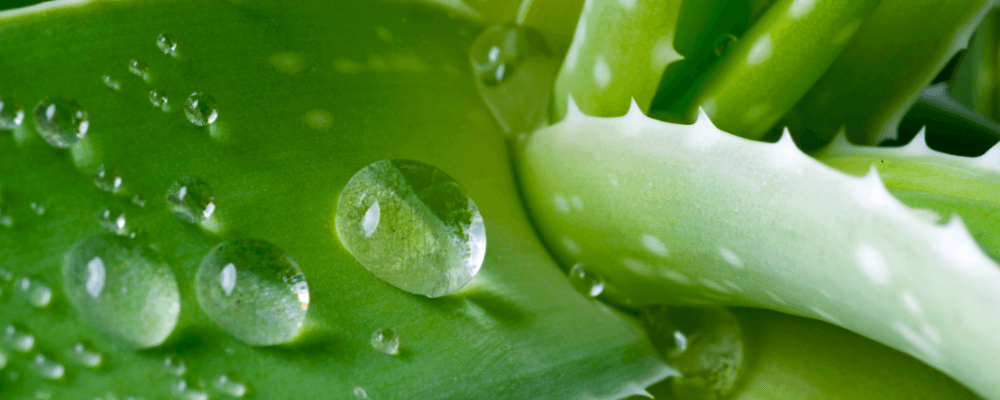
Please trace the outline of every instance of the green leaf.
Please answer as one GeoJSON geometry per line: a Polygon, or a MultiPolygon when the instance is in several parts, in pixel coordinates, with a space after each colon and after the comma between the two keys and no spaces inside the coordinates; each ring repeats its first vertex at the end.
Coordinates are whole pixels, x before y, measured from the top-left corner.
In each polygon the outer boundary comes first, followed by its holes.
{"type": "Polygon", "coordinates": [[[372,398],[496,398],[622,397],[672,373],[657,357],[631,319],[574,293],[537,238],[521,207],[501,132],[475,90],[465,51],[480,27],[423,5],[360,1],[274,3],[161,0],[56,2],[0,14],[0,92],[23,102],[28,115],[18,132],[0,134],[0,182],[15,219],[14,229],[0,228],[0,260],[15,277],[29,276],[55,289],[50,305],[35,309],[5,281],[2,285],[0,324],[18,323],[36,337],[35,347],[68,369],[62,381],[47,382],[34,372],[29,356],[0,345],[17,380],[0,380],[2,395],[20,399],[42,391],[56,398],[95,398],[111,391],[121,397],[167,398],[178,379],[164,363],[168,353],[183,358],[191,384],[203,380],[213,398],[219,394],[212,383],[224,372],[238,372],[255,398],[349,398],[355,386],[364,387],[372,398]],[[333,225],[339,191],[356,171],[376,160],[414,158],[445,170],[467,189],[485,219],[488,240],[486,260],[479,275],[459,293],[436,300],[408,294],[373,277],[340,245],[333,225]],[[133,351],[86,324],[62,292],[59,270],[63,254],[74,243],[102,231],[96,215],[107,206],[119,206],[172,268],[180,287],[182,308],[177,328],[162,347],[133,351]],[[308,279],[311,301],[303,336],[289,345],[251,348],[220,331],[199,308],[193,289],[195,271],[203,256],[219,242],[243,237],[267,240],[294,257],[308,279]],[[85,138],[68,150],[53,149],[34,132],[33,107],[42,97],[60,94],[74,98],[89,112],[90,128],[85,138]],[[168,212],[164,196],[173,181],[187,175],[203,178],[215,191],[215,224],[190,225],[168,212]],[[196,91],[210,93],[218,102],[218,121],[205,129],[190,124],[183,113],[185,97],[196,91]],[[104,358],[105,366],[94,371],[74,363],[66,352],[79,340],[91,341],[104,358]],[[402,356],[390,358],[370,347],[369,336],[380,327],[392,328],[401,338],[402,356]],[[97,189],[92,175],[99,164],[120,170],[123,188],[117,196],[97,189]],[[155,41],[162,32],[176,36],[178,57],[162,54],[155,41]],[[149,83],[128,72],[132,58],[148,62],[149,83]],[[167,93],[169,113],[151,105],[149,94],[154,89],[167,93]],[[107,74],[119,82],[119,90],[105,86],[101,78],[107,74]],[[43,216],[31,213],[31,202],[45,205],[43,216]],[[145,196],[144,208],[131,203],[132,195],[145,196]]]}

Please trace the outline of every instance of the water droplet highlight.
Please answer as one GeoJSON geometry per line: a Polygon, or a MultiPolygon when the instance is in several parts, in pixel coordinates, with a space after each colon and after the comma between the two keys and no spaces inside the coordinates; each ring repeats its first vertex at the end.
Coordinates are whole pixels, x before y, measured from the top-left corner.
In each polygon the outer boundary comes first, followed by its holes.
{"type": "Polygon", "coordinates": [[[732,390],[742,370],[744,355],[744,338],[740,323],[730,311],[719,307],[708,307],[704,308],[654,306],[643,309],[642,318],[653,346],[666,361],[677,368],[681,375],[673,378],[672,387],[675,397],[684,400],[725,398],[732,390]]]}
{"type": "Polygon", "coordinates": [[[292,258],[275,245],[257,239],[241,239],[220,244],[211,250],[200,263],[196,276],[197,298],[203,310],[216,325],[239,340],[251,345],[264,346],[284,343],[294,340],[303,326],[309,304],[309,291],[305,276],[292,258]]]}
{"type": "Polygon", "coordinates": [[[571,268],[568,275],[570,282],[574,289],[585,296],[590,298],[594,298],[598,296],[603,292],[605,285],[604,281],[596,271],[592,271],[586,264],[578,263],[571,268]]]}
{"type": "Polygon", "coordinates": [[[83,342],[78,342],[69,349],[68,354],[73,360],[78,364],[91,369],[99,368],[103,362],[103,356],[92,344],[83,342]]]}
{"type": "Polygon", "coordinates": [[[104,75],[102,78],[102,83],[103,81],[104,85],[114,90],[120,90],[120,84],[118,80],[109,75],[104,75]]]}
{"type": "Polygon", "coordinates": [[[217,105],[216,100],[210,95],[199,92],[190,95],[187,100],[185,106],[185,113],[189,121],[195,125],[200,126],[205,126],[214,123],[218,116],[217,105]]]}
{"type": "Polygon", "coordinates": [[[174,329],[180,310],[178,286],[173,273],[167,264],[153,251],[126,238],[106,234],[91,237],[77,242],[65,256],[62,270],[66,295],[89,324],[137,348],[153,347],[163,342],[174,329]]]}
{"type": "Polygon", "coordinates": [[[164,111],[169,111],[169,100],[165,92],[160,90],[153,90],[149,92],[149,97],[151,104],[155,107],[160,108],[164,111]]]}
{"type": "Polygon", "coordinates": [[[65,367],[61,364],[40,353],[33,355],[31,361],[31,365],[35,372],[45,379],[50,380],[57,380],[62,379],[65,374],[65,367]]]}
{"type": "Polygon", "coordinates": [[[215,389],[231,397],[242,398],[247,393],[248,389],[246,385],[238,379],[235,378],[233,373],[228,373],[226,374],[222,374],[213,381],[213,385],[215,389]]]}
{"type": "Polygon", "coordinates": [[[129,63],[129,70],[132,74],[137,76],[148,82],[150,79],[148,65],[146,61],[142,59],[132,59],[129,63]]]}
{"type": "Polygon", "coordinates": [[[467,283],[479,270],[485,257],[486,241],[485,225],[476,205],[460,185],[443,171],[427,164],[411,160],[382,160],[365,167],[352,177],[341,193],[335,220],[337,233],[345,248],[373,275],[405,291],[430,297],[439,297],[455,292],[467,283]]]}
{"type": "Polygon", "coordinates": [[[95,186],[97,186],[100,190],[112,193],[117,193],[121,188],[122,182],[122,178],[117,169],[108,166],[101,164],[103,165],[98,166],[93,176],[95,186]]]}
{"type": "Polygon", "coordinates": [[[191,177],[183,177],[173,183],[167,193],[166,200],[169,208],[172,213],[182,220],[189,223],[199,223],[211,216],[215,209],[215,199],[213,190],[206,182],[200,179],[191,177]]]}
{"type": "Polygon", "coordinates": [[[713,44],[713,48],[714,52],[717,57],[724,57],[728,52],[736,43],[738,39],[735,35],[729,34],[721,34],[715,38],[713,44]]]}
{"type": "Polygon", "coordinates": [[[15,129],[22,124],[24,117],[24,110],[20,103],[13,99],[7,96],[0,96],[0,130],[11,130],[15,129]]]}
{"type": "Polygon", "coordinates": [[[25,277],[23,277],[16,280],[15,287],[18,293],[23,297],[28,300],[31,305],[37,308],[44,308],[50,304],[53,296],[53,292],[51,288],[40,281],[25,277]]]}
{"type": "Polygon", "coordinates": [[[400,339],[396,333],[392,330],[387,328],[380,328],[373,332],[370,340],[372,347],[381,352],[388,355],[394,355],[398,354],[399,350],[400,339]]]}
{"type": "Polygon", "coordinates": [[[358,399],[370,399],[366,391],[363,387],[357,386],[353,388],[353,392],[354,396],[358,399]]]}
{"type": "Polygon", "coordinates": [[[58,148],[68,148],[85,136],[89,128],[88,114],[75,100],[62,96],[49,96],[38,103],[34,111],[35,126],[38,133],[52,146],[58,148]]]}
{"type": "Polygon", "coordinates": [[[127,218],[123,210],[115,206],[114,206],[103,209],[98,215],[98,219],[103,229],[108,232],[121,236],[127,236],[131,233],[127,225],[127,218]]]}
{"type": "Polygon", "coordinates": [[[34,336],[27,331],[27,329],[19,325],[13,324],[8,324],[3,329],[3,343],[8,347],[18,352],[24,353],[28,353],[34,348],[35,340],[34,336]]]}
{"type": "Polygon", "coordinates": [[[172,35],[168,33],[163,33],[157,36],[156,42],[159,49],[165,54],[173,56],[177,56],[177,43],[176,38],[172,35]]]}

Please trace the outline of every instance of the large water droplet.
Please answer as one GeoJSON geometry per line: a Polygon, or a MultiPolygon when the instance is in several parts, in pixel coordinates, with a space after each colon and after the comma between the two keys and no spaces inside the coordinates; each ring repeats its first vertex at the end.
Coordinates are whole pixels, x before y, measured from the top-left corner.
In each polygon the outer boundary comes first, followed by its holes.
{"type": "Polygon", "coordinates": [[[437,297],[453,293],[466,284],[479,271],[485,256],[486,236],[484,223],[476,205],[459,184],[444,172],[430,165],[411,160],[382,160],[365,167],[352,177],[340,195],[336,217],[336,230],[344,246],[366,269],[377,277],[407,292],[437,297]]]}
{"type": "Polygon", "coordinates": [[[12,130],[20,126],[24,118],[24,108],[15,100],[7,96],[0,96],[0,130],[12,130]]]}
{"type": "Polygon", "coordinates": [[[98,166],[93,176],[95,185],[101,190],[112,193],[116,193],[120,190],[122,183],[122,177],[117,169],[103,165],[98,166]]]}
{"type": "Polygon", "coordinates": [[[128,239],[106,234],[91,237],[77,242],[64,257],[63,272],[65,292],[71,302],[91,325],[138,348],[153,347],[163,342],[175,327],[180,309],[178,286],[173,273],[155,252],[128,239]]]}
{"type": "Polygon", "coordinates": [[[719,307],[703,308],[653,306],[642,310],[642,316],[651,342],[660,355],[679,370],[681,376],[673,378],[672,389],[677,400],[694,400],[723,398],[731,392],[741,371],[744,357],[744,339],[740,323],[730,311],[719,307]]]}
{"type": "Polygon", "coordinates": [[[214,122],[218,115],[216,100],[210,95],[201,92],[197,92],[190,95],[187,100],[185,106],[185,113],[189,121],[198,126],[205,126],[214,122]]]}
{"type": "Polygon", "coordinates": [[[215,199],[213,190],[206,182],[200,179],[191,177],[183,177],[172,184],[167,194],[166,199],[169,208],[172,213],[185,222],[194,223],[199,223],[211,216],[215,209],[215,199]]]}
{"type": "Polygon", "coordinates": [[[67,148],[74,144],[86,135],[89,128],[88,114],[75,100],[62,96],[49,96],[38,103],[34,111],[35,127],[39,134],[51,145],[58,148],[67,148]]]}
{"type": "Polygon", "coordinates": [[[3,329],[2,335],[3,343],[9,348],[22,353],[29,353],[34,347],[35,343],[35,339],[33,335],[29,333],[27,329],[20,325],[16,324],[8,324],[3,329]]]}
{"type": "Polygon", "coordinates": [[[599,296],[603,291],[605,284],[602,278],[596,271],[592,271],[591,268],[582,263],[578,263],[573,266],[569,272],[568,277],[574,289],[585,296],[592,298],[599,296]]]}
{"type": "Polygon", "coordinates": [[[127,217],[123,210],[116,206],[112,206],[102,210],[98,215],[98,219],[103,229],[111,233],[121,236],[127,236],[131,233],[129,228],[127,225],[127,217]]]}
{"type": "Polygon", "coordinates": [[[396,333],[392,330],[387,328],[380,328],[373,332],[370,340],[372,347],[385,354],[392,355],[398,354],[399,350],[400,339],[396,333]]]}
{"type": "Polygon", "coordinates": [[[148,66],[147,62],[143,59],[132,59],[129,63],[129,71],[133,74],[139,77],[148,82],[150,79],[149,73],[148,66]]]}
{"type": "Polygon", "coordinates": [[[719,57],[724,57],[728,52],[732,48],[733,48],[738,40],[736,36],[731,34],[722,34],[715,38],[713,43],[715,55],[719,57]]]}
{"type": "Polygon", "coordinates": [[[90,342],[78,342],[69,349],[68,355],[78,364],[88,368],[95,369],[101,366],[103,362],[103,356],[90,342]]]}
{"type": "Polygon", "coordinates": [[[213,381],[213,386],[220,392],[232,397],[241,398],[245,396],[248,391],[247,385],[240,380],[241,379],[236,378],[234,373],[227,373],[219,376],[213,381]]]}
{"type": "Polygon", "coordinates": [[[55,361],[41,353],[36,353],[31,359],[31,365],[33,370],[46,380],[57,380],[62,379],[65,374],[65,367],[60,363],[55,361]]]}
{"type": "Polygon", "coordinates": [[[165,54],[176,56],[177,54],[177,43],[176,38],[172,35],[168,33],[163,33],[158,36],[156,41],[159,49],[165,54]]]}
{"type": "Polygon", "coordinates": [[[43,308],[49,305],[53,296],[53,291],[49,286],[37,280],[26,277],[23,277],[16,280],[15,285],[17,292],[36,308],[43,308]]]}
{"type": "Polygon", "coordinates": [[[289,342],[297,336],[304,322],[309,303],[309,291],[305,276],[293,259],[282,250],[270,243],[254,239],[242,239],[220,244],[212,249],[204,258],[199,266],[196,277],[197,295],[199,303],[210,319],[222,329],[245,343],[252,345],[271,345],[289,342]]]}

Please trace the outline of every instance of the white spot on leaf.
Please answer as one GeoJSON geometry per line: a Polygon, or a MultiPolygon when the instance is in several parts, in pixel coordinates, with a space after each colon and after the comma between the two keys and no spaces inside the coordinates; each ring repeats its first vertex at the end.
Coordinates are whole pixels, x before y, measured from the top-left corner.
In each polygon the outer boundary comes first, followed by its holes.
{"type": "Polygon", "coordinates": [[[915,315],[922,315],[922,308],[919,302],[914,295],[909,292],[904,291],[900,295],[901,302],[902,302],[909,312],[915,315]]]}
{"type": "Polygon", "coordinates": [[[580,246],[571,238],[567,236],[563,236],[562,241],[563,245],[567,251],[574,255],[580,254],[581,250],[580,246]]]}
{"type": "Polygon", "coordinates": [[[661,257],[667,257],[668,253],[667,247],[656,237],[652,235],[648,234],[643,234],[641,238],[642,243],[645,248],[654,254],[661,257]]]}
{"type": "Polygon", "coordinates": [[[863,273],[873,281],[880,284],[888,284],[890,277],[890,273],[883,255],[875,248],[866,244],[860,244],[856,251],[856,260],[863,273]]]}
{"type": "Polygon", "coordinates": [[[567,213],[570,211],[570,207],[568,201],[561,195],[558,194],[554,196],[554,204],[557,210],[562,213],[567,213]]]}
{"type": "Polygon", "coordinates": [[[598,57],[595,61],[593,69],[593,77],[595,82],[600,89],[606,89],[611,81],[611,71],[606,61],[602,57],[598,57]]]}
{"type": "Polygon", "coordinates": [[[773,49],[773,45],[771,39],[770,34],[765,34],[753,44],[749,50],[746,62],[747,66],[753,66],[760,65],[770,57],[773,49]]]}
{"type": "Polygon", "coordinates": [[[738,268],[743,268],[744,265],[740,257],[726,247],[719,247],[719,252],[723,259],[732,266],[738,268]]]}
{"type": "Polygon", "coordinates": [[[645,262],[624,256],[621,260],[623,266],[634,273],[644,276],[655,276],[655,270],[652,266],[645,262]]]}

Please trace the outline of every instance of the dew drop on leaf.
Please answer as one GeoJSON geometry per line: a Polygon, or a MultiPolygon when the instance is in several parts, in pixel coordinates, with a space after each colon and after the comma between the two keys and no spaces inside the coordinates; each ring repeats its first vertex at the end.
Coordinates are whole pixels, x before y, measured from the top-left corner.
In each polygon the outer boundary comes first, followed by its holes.
{"type": "Polygon", "coordinates": [[[378,328],[371,336],[370,341],[373,348],[387,355],[394,355],[398,354],[399,350],[400,339],[396,333],[392,330],[387,328],[378,328]]]}
{"type": "Polygon", "coordinates": [[[199,304],[212,321],[224,331],[247,344],[261,346],[280,344],[292,341],[299,333],[304,323],[309,303],[309,291],[305,276],[295,261],[281,249],[271,243],[254,239],[241,239],[218,245],[205,256],[199,265],[196,276],[196,291],[199,304]]]}
{"type": "Polygon", "coordinates": [[[165,54],[176,56],[177,54],[177,43],[176,38],[172,35],[168,33],[163,33],[157,36],[156,42],[159,49],[165,54]]]}
{"type": "Polygon", "coordinates": [[[354,396],[358,399],[370,399],[366,391],[363,387],[357,386],[353,388],[353,392],[354,396]]]}
{"type": "Polygon", "coordinates": [[[127,219],[126,215],[122,209],[116,206],[111,206],[102,210],[98,215],[98,220],[101,226],[106,231],[121,236],[127,236],[130,234],[130,230],[127,224],[127,219]]]}
{"type": "Polygon", "coordinates": [[[137,348],[153,347],[163,342],[174,329],[180,310],[179,292],[175,276],[168,265],[153,251],[128,239],[107,234],[90,237],[77,242],[65,255],[62,270],[66,295],[87,322],[98,329],[137,348]]]}
{"type": "Polygon", "coordinates": [[[148,82],[150,78],[149,74],[148,63],[143,59],[132,59],[129,63],[129,70],[132,74],[137,76],[148,82]]]}
{"type": "Polygon", "coordinates": [[[1,332],[3,344],[8,348],[21,353],[27,353],[34,349],[35,341],[35,337],[24,327],[18,324],[9,324],[4,327],[2,332],[1,332]]]}
{"type": "Polygon", "coordinates": [[[154,107],[162,108],[165,112],[168,108],[168,104],[169,100],[164,91],[160,90],[152,90],[149,94],[149,100],[154,107]]]}
{"type": "Polygon", "coordinates": [[[24,110],[20,103],[13,99],[7,96],[0,96],[0,130],[13,130],[22,124],[24,117],[24,110]]]}
{"type": "Polygon", "coordinates": [[[455,292],[467,283],[479,270],[485,257],[486,241],[485,225],[476,205],[463,188],[451,177],[436,167],[413,160],[382,160],[365,167],[353,176],[340,194],[335,222],[337,232],[342,243],[361,265],[378,278],[405,291],[430,297],[439,297],[455,292]]]}
{"type": "Polygon", "coordinates": [[[53,360],[49,357],[41,353],[36,353],[31,359],[31,368],[43,378],[49,380],[57,380],[62,379],[65,374],[65,367],[60,363],[53,360]]]}
{"type": "Polygon", "coordinates": [[[78,342],[71,346],[67,353],[70,358],[76,363],[87,368],[95,369],[101,366],[104,358],[100,351],[98,351],[90,342],[78,342]]]}
{"type": "Polygon", "coordinates": [[[120,190],[122,183],[122,178],[120,174],[116,169],[102,164],[96,168],[93,178],[95,185],[101,190],[112,193],[116,193],[120,190]]]}
{"type": "Polygon", "coordinates": [[[189,121],[195,125],[200,126],[204,126],[214,123],[218,116],[216,100],[210,95],[201,92],[197,92],[192,94],[187,98],[184,111],[189,121]]]}
{"type": "Polygon", "coordinates": [[[724,57],[728,52],[736,43],[738,39],[735,35],[729,34],[721,34],[714,39],[713,43],[714,49],[713,47],[714,52],[717,57],[724,57]]]}
{"type": "Polygon", "coordinates": [[[187,372],[187,368],[185,363],[182,358],[181,358],[175,354],[169,354],[164,359],[164,366],[168,373],[177,376],[183,376],[187,372]]]}
{"type": "Polygon", "coordinates": [[[568,275],[570,282],[574,289],[585,296],[590,298],[594,298],[598,296],[603,292],[605,284],[602,278],[588,266],[579,262],[571,268],[568,275]]]}
{"type": "Polygon", "coordinates": [[[481,33],[470,50],[474,68],[482,83],[488,86],[497,86],[505,82],[518,71],[520,62],[526,57],[529,50],[528,38],[524,28],[511,24],[494,26],[481,33]]]}
{"type": "Polygon", "coordinates": [[[111,76],[106,74],[102,77],[102,81],[105,85],[106,86],[114,90],[119,90],[120,88],[120,84],[118,80],[111,76]]]}
{"type": "Polygon", "coordinates": [[[37,308],[43,308],[48,306],[51,302],[53,295],[53,290],[47,285],[38,280],[26,277],[21,277],[15,281],[15,285],[16,291],[32,305],[37,308]]]}
{"type": "Polygon", "coordinates": [[[166,197],[166,201],[171,212],[183,221],[190,223],[199,223],[208,218],[212,215],[215,209],[215,199],[213,190],[206,182],[198,178],[190,177],[183,177],[173,183],[169,189],[166,197]]]}
{"type": "Polygon", "coordinates": [[[733,389],[743,366],[744,354],[744,336],[739,322],[730,311],[719,307],[681,307],[651,306],[642,310],[642,318],[651,342],[662,358],[677,368],[681,375],[673,378],[672,387],[675,398],[682,400],[722,399],[726,397],[733,389]]]}
{"type": "Polygon", "coordinates": [[[212,383],[215,389],[231,397],[240,398],[244,397],[248,391],[247,385],[240,380],[241,379],[236,378],[234,373],[226,373],[218,376],[212,383]]]}
{"type": "Polygon", "coordinates": [[[36,129],[41,136],[51,145],[58,148],[68,148],[85,136],[89,128],[88,114],[75,100],[62,96],[49,96],[38,103],[34,111],[34,117],[36,129]]]}

